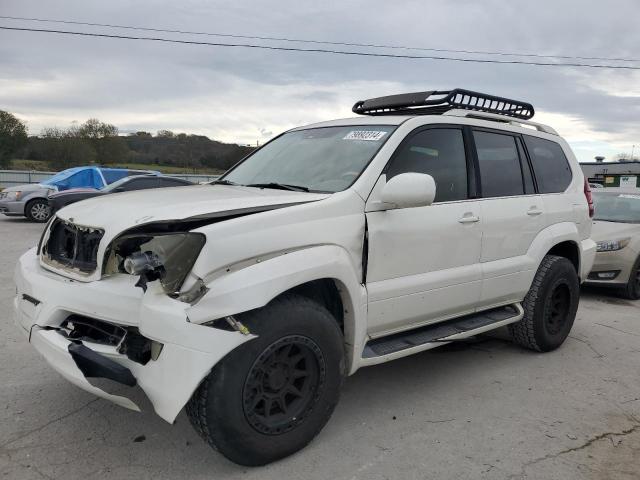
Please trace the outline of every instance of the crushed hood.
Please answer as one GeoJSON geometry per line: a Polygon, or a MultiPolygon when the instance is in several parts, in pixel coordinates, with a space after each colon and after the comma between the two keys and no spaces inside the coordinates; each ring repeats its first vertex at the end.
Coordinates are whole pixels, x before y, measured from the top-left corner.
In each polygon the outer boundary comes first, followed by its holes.
{"type": "Polygon", "coordinates": [[[615,240],[636,236],[640,236],[640,224],[634,224],[613,222],[601,221],[596,220],[593,223],[591,236],[594,241],[615,240]]]}
{"type": "Polygon", "coordinates": [[[329,194],[310,193],[248,187],[206,184],[202,185],[144,190],[101,196],[69,205],[56,213],[58,217],[79,225],[105,229],[114,234],[129,228],[153,222],[173,220],[182,220],[194,217],[201,217],[221,212],[309,202],[327,198],[329,194]]]}

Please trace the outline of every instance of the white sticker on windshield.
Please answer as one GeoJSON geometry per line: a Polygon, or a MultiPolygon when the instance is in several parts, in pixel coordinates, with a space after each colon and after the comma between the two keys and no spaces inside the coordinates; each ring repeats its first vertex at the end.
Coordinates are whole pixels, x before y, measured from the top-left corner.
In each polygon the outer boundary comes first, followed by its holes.
{"type": "Polygon", "coordinates": [[[632,194],[621,194],[617,196],[620,198],[635,199],[640,199],[640,195],[632,194]]]}
{"type": "Polygon", "coordinates": [[[377,141],[383,138],[383,136],[388,132],[382,131],[367,131],[358,130],[354,131],[351,131],[342,139],[347,140],[356,140],[373,141],[377,141]]]}

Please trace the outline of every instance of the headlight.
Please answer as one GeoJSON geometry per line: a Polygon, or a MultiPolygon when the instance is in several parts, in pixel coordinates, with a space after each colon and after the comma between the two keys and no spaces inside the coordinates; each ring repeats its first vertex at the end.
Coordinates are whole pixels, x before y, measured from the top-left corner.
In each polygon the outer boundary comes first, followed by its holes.
{"type": "Polygon", "coordinates": [[[9,191],[11,192],[6,192],[6,199],[10,201],[17,201],[20,197],[22,192],[20,191],[9,191]]]}
{"type": "Polygon", "coordinates": [[[139,234],[125,235],[115,240],[106,261],[104,271],[106,275],[116,273],[127,273],[133,275],[147,275],[150,280],[159,279],[164,289],[167,294],[177,293],[191,270],[206,240],[204,234],[187,232],[188,233],[146,234],[139,234]]]}
{"type": "Polygon", "coordinates": [[[631,238],[624,238],[626,239],[613,240],[609,240],[597,242],[597,252],[617,251],[627,246],[631,238]]]}

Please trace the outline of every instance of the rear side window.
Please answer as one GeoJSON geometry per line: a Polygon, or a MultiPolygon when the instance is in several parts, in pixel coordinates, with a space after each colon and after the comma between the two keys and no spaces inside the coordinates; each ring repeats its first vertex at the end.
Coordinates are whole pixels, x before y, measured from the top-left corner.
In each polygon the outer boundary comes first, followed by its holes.
{"type": "Polygon", "coordinates": [[[400,146],[389,166],[386,173],[387,179],[403,173],[413,172],[432,175],[436,184],[436,193],[435,202],[443,202],[467,199],[467,171],[466,158],[462,131],[458,129],[440,128],[433,128],[416,133],[400,146]]]}
{"type": "Polygon", "coordinates": [[[521,165],[516,140],[513,136],[479,131],[473,131],[478,158],[483,198],[519,195],[524,194],[523,179],[521,165]]]}
{"type": "Polygon", "coordinates": [[[565,191],[571,182],[572,178],[572,173],[566,157],[560,145],[555,142],[535,137],[525,135],[524,139],[530,157],[540,193],[557,193],[565,191]]]}

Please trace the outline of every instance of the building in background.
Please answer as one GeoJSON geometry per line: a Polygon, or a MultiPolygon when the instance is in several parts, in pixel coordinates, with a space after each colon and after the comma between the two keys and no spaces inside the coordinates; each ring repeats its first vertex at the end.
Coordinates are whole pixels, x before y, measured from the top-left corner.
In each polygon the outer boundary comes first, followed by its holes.
{"type": "Polygon", "coordinates": [[[636,161],[630,161],[608,162],[597,161],[595,162],[586,162],[580,163],[582,169],[589,182],[603,185],[603,187],[627,187],[631,188],[636,187],[640,188],[640,162],[636,161]]]}

